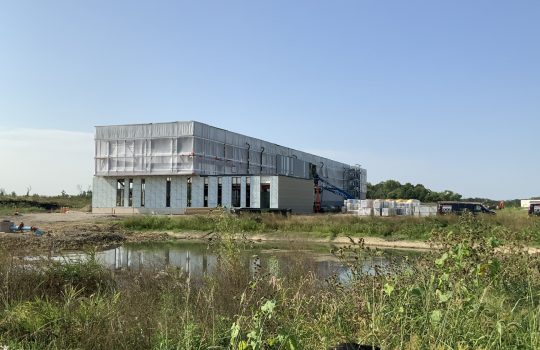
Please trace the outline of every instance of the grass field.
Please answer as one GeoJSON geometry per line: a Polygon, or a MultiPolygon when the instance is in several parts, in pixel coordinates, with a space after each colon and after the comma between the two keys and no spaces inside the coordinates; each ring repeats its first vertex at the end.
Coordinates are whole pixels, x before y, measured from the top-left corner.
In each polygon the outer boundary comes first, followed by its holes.
{"type": "Polygon", "coordinates": [[[73,209],[90,211],[91,197],[85,195],[71,196],[67,195],[61,196],[41,196],[37,195],[25,196],[0,195],[0,215],[11,215],[16,212],[21,213],[29,213],[58,211],[62,207],[68,207],[73,209]]]}
{"type": "MultiPolygon", "coordinates": [[[[345,340],[372,344],[388,349],[540,349],[540,259],[521,250],[523,243],[531,239],[528,226],[516,223],[512,217],[495,219],[464,216],[435,224],[429,237],[442,248],[432,253],[411,256],[407,263],[375,267],[376,275],[366,273],[361,262],[364,256],[380,252],[366,249],[360,243],[339,249],[334,253],[351,270],[351,280],[345,284],[338,279],[319,280],[301,262],[286,267],[275,264],[251,272],[240,257],[243,245],[231,238],[235,230],[226,217],[213,223],[223,230],[213,248],[218,254],[218,270],[201,279],[192,279],[180,269],[173,268],[162,271],[107,271],[93,260],[83,263],[61,264],[47,260],[31,264],[12,257],[6,252],[0,253],[0,344],[12,349],[323,349],[345,340]],[[500,230],[505,230],[506,248],[504,253],[497,249],[501,245],[500,230]],[[514,224],[521,232],[512,230],[514,224]]],[[[267,222],[280,223],[282,219],[273,219],[267,222]]]]}
{"type": "MultiPolygon", "coordinates": [[[[152,231],[216,231],[254,233],[266,233],[276,235],[294,233],[316,237],[333,238],[340,236],[368,237],[382,237],[387,239],[422,240],[430,239],[433,231],[445,228],[450,230],[457,229],[459,225],[459,217],[454,215],[429,217],[429,218],[400,217],[386,218],[368,218],[349,215],[294,215],[286,217],[272,214],[235,216],[223,214],[187,216],[136,216],[127,218],[122,221],[123,226],[129,230],[152,231]]],[[[503,239],[507,231],[518,232],[531,237],[534,244],[540,244],[540,219],[536,217],[528,217],[527,212],[517,209],[506,209],[498,212],[495,216],[482,215],[478,217],[503,239]]]]}

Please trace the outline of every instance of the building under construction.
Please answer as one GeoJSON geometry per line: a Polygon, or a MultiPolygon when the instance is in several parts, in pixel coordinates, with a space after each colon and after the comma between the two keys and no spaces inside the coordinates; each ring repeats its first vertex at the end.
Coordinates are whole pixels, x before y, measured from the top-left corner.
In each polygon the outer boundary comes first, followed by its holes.
{"type": "Polygon", "coordinates": [[[92,202],[93,212],[102,213],[145,213],[180,214],[185,213],[187,208],[213,208],[217,207],[263,209],[289,209],[297,213],[305,213],[329,206],[343,205],[343,199],[352,198],[364,199],[366,194],[366,169],[346,164],[258,139],[193,121],[180,122],[106,126],[96,126],[95,143],[95,171],[92,202]]]}

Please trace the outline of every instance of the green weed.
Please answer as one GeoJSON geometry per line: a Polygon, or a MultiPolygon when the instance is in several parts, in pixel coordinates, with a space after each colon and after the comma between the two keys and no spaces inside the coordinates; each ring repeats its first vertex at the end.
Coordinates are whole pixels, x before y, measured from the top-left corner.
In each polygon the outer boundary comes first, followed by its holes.
{"type": "MultiPolygon", "coordinates": [[[[249,243],[230,238],[243,232],[242,219],[224,215],[211,218],[211,226],[218,232],[213,249],[219,252],[218,268],[200,279],[193,278],[180,269],[130,271],[122,269],[111,274],[92,261],[61,266],[48,260],[32,266],[5,253],[0,268],[0,345],[29,349],[134,349],[322,349],[346,341],[377,345],[385,349],[539,349],[540,343],[540,259],[523,249],[538,235],[534,225],[521,226],[495,223],[492,218],[467,216],[419,221],[407,220],[388,226],[383,221],[355,219],[349,223],[383,234],[388,227],[407,227],[411,235],[416,233],[414,224],[422,226],[419,230],[430,229],[429,239],[437,249],[430,253],[412,255],[399,260],[381,259],[381,251],[365,247],[361,238],[351,237],[350,245],[338,249],[333,253],[349,270],[346,280],[338,275],[324,282],[315,276],[310,266],[292,256],[286,265],[275,260],[251,270],[240,251],[249,248],[249,243]]],[[[297,221],[263,217],[257,225],[265,224],[265,230],[280,222],[290,224],[297,221]]],[[[316,229],[317,221],[312,221],[313,229],[329,230],[330,226],[316,229]]],[[[338,234],[347,234],[345,227],[338,234]]]]}

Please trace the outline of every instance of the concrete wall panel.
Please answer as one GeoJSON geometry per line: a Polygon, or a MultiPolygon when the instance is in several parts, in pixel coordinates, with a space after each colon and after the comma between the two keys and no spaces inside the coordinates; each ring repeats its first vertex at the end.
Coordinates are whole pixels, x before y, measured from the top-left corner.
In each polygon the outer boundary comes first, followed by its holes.
{"type": "Polygon", "coordinates": [[[204,192],[204,179],[198,176],[192,176],[192,207],[203,207],[204,205],[204,198],[203,200],[204,192]]]}
{"type": "Polygon", "coordinates": [[[115,207],[116,203],[116,178],[100,177],[93,177],[93,185],[92,208],[108,208],[115,207]]]}
{"type": "Polygon", "coordinates": [[[246,177],[244,176],[241,177],[241,182],[240,205],[241,207],[245,207],[246,205],[246,177]]]}
{"type": "Polygon", "coordinates": [[[258,176],[252,176],[251,179],[251,206],[252,208],[256,208],[260,207],[260,192],[261,178],[258,176]]]}
{"type": "Polygon", "coordinates": [[[228,208],[232,207],[231,206],[232,192],[232,177],[222,177],[222,206],[228,208]]]}
{"type": "Polygon", "coordinates": [[[217,207],[217,194],[218,182],[217,177],[209,177],[209,195],[208,206],[211,207],[217,207]]]}
{"type": "Polygon", "coordinates": [[[292,209],[294,213],[310,213],[313,211],[314,191],[314,185],[312,180],[307,180],[281,176],[279,179],[279,208],[288,208],[292,209]]]}

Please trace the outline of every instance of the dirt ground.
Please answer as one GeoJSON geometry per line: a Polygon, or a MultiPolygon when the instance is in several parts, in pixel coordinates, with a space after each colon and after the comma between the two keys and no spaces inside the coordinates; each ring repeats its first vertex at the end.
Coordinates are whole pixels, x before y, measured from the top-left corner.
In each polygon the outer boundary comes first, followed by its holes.
{"type": "MultiPolygon", "coordinates": [[[[18,233],[0,233],[0,249],[7,250],[74,250],[94,248],[99,250],[117,246],[127,242],[178,240],[203,240],[209,238],[209,232],[131,232],[124,229],[119,223],[122,217],[105,214],[95,214],[84,212],[71,211],[66,213],[32,213],[15,216],[8,216],[0,217],[0,220],[11,220],[17,225],[22,222],[27,226],[36,226],[46,233],[42,236],[36,236],[30,232],[18,233]]],[[[363,239],[367,246],[373,246],[385,248],[392,248],[422,250],[431,249],[428,243],[416,241],[388,241],[378,238],[368,237],[363,239]]],[[[261,241],[279,240],[284,241],[307,241],[317,243],[329,242],[329,239],[307,237],[308,234],[282,234],[278,237],[271,235],[258,234],[247,237],[252,240],[261,241]]],[[[350,244],[348,237],[337,237],[331,243],[344,244],[350,244]]]]}
{"type": "Polygon", "coordinates": [[[0,249],[12,251],[26,250],[75,250],[87,247],[94,247],[101,249],[120,244],[125,241],[125,233],[121,231],[119,226],[115,219],[82,212],[70,212],[66,213],[32,213],[13,216],[4,216],[0,219],[13,221],[17,225],[23,223],[27,226],[35,226],[46,233],[42,236],[37,236],[30,232],[14,233],[0,233],[0,249]]]}

